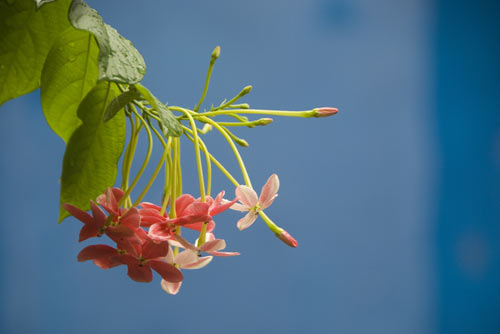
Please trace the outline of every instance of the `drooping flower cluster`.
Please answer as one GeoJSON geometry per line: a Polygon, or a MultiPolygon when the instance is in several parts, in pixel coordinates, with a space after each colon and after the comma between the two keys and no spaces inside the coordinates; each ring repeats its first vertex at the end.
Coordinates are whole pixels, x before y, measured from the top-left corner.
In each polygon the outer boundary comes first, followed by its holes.
{"type": "MultiPolygon", "coordinates": [[[[78,262],[91,260],[102,269],[108,269],[122,265],[127,265],[128,275],[132,280],[139,282],[152,282],[152,270],[156,271],[162,278],[161,286],[167,293],[176,294],[179,290],[184,276],[180,269],[200,269],[210,263],[214,256],[223,257],[240,255],[240,253],[222,251],[226,246],[225,240],[216,238],[213,232],[216,226],[213,217],[230,208],[239,211],[248,211],[247,215],[238,221],[237,226],[240,230],[248,228],[257,218],[258,212],[268,207],[277,195],[279,180],[276,174],[273,174],[264,186],[258,199],[254,190],[246,186],[238,186],[235,192],[237,197],[231,200],[224,199],[224,190],[214,198],[207,196],[203,202],[189,194],[183,194],[174,201],[176,217],[169,217],[164,209],[156,204],[145,202],[140,203],[138,207],[125,208],[118,206],[125,192],[119,188],[109,188],[94,201],[90,202],[91,214],[67,203],[63,205],[68,212],[84,224],[80,232],[79,241],[105,235],[111,239],[115,246],[100,244],[86,246],[77,256],[78,262]],[[199,238],[192,244],[181,235],[182,227],[205,233],[203,243],[199,238]]],[[[286,244],[296,248],[297,242],[283,229],[284,240],[277,234],[286,244]]]]}

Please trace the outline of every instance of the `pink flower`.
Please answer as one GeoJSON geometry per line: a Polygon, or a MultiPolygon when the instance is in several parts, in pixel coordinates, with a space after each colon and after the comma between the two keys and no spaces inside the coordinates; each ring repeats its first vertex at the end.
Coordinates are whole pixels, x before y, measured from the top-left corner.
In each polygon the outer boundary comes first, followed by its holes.
{"type": "Polygon", "coordinates": [[[276,237],[277,237],[287,245],[294,248],[298,246],[298,243],[286,230],[282,229],[281,230],[279,233],[275,233],[276,237]]]}
{"type": "Polygon", "coordinates": [[[263,210],[270,206],[277,196],[277,192],[279,188],[279,179],[277,175],[273,174],[269,178],[263,187],[261,191],[260,197],[258,197],[256,192],[251,188],[242,184],[236,188],[236,196],[241,203],[237,203],[231,206],[231,209],[244,212],[249,211],[246,215],[237,222],[238,229],[243,230],[251,226],[257,218],[258,212],[263,210]]]}
{"type": "Polygon", "coordinates": [[[185,248],[185,250],[178,254],[175,258],[167,256],[167,262],[176,263],[180,268],[187,269],[198,269],[202,268],[210,263],[214,256],[224,257],[241,255],[237,252],[223,252],[219,251],[226,247],[226,242],[222,239],[216,239],[213,233],[206,233],[206,242],[199,247],[192,244],[179,235],[175,235],[175,240],[170,241],[170,244],[179,247],[185,248]],[[202,252],[210,254],[210,256],[201,256],[202,252]]]}
{"type": "Polygon", "coordinates": [[[124,215],[116,218],[114,222],[111,219],[108,223],[108,218],[104,212],[91,200],[91,208],[92,216],[86,212],[68,203],[63,204],[63,207],[72,215],[85,224],[80,231],[79,240],[80,242],[90,238],[100,236],[105,233],[111,238],[125,238],[134,236],[134,231],[140,226],[140,216],[138,210],[135,208],[123,211],[124,215]]]}

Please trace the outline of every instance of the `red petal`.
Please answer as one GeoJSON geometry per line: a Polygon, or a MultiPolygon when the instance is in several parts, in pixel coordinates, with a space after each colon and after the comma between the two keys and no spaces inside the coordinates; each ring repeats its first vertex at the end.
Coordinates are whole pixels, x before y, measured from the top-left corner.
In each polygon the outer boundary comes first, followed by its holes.
{"type": "Polygon", "coordinates": [[[116,226],[111,226],[106,229],[106,234],[111,238],[129,238],[134,236],[134,230],[124,225],[118,225],[116,226]]]}
{"type": "Polygon", "coordinates": [[[177,215],[184,215],[184,211],[186,207],[195,201],[195,198],[192,196],[188,194],[183,194],[185,195],[182,195],[176,199],[175,206],[177,215]]]}
{"type": "Polygon", "coordinates": [[[103,227],[105,224],[107,216],[105,214],[92,200],[91,203],[91,208],[95,223],[98,228],[103,227]]]}
{"type": "Polygon", "coordinates": [[[103,269],[109,269],[118,266],[122,264],[121,262],[116,259],[118,258],[114,256],[109,258],[104,258],[94,259],[93,262],[99,267],[103,269]]]}
{"type": "Polygon", "coordinates": [[[169,250],[169,245],[168,241],[156,241],[150,238],[148,238],[145,242],[142,247],[142,254],[141,254],[144,259],[152,259],[166,256],[169,250]]]}
{"type": "Polygon", "coordinates": [[[215,256],[223,257],[236,256],[241,254],[238,252],[223,252],[214,251],[210,252],[206,252],[208,253],[215,256]]]}
{"type": "Polygon", "coordinates": [[[208,215],[209,210],[209,206],[207,203],[199,202],[194,202],[189,205],[188,205],[184,211],[183,215],[179,215],[179,216],[183,216],[198,215],[196,216],[204,215],[208,215]]]}
{"type": "Polygon", "coordinates": [[[128,264],[128,276],[133,280],[139,282],[151,282],[153,277],[151,269],[151,267],[147,264],[140,265],[140,261],[136,261],[136,263],[134,263],[128,264]]]}
{"type": "Polygon", "coordinates": [[[187,224],[191,224],[200,223],[200,224],[206,221],[208,221],[212,218],[210,216],[205,214],[200,214],[202,215],[189,215],[169,220],[168,221],[168,222],[179,226],[183,226],[187,224]]]}
{"type": "MultiPolygon", "coordinates": [[[[202,225],[205,223],[203,222],[200,222],[192,224],[184,225],[182,226],[184,227],[199,231],[201,231],[202,225]]],[[[215,226],[215,222],[212,220],[210,220],[207,225],[207,232],[210,232],[214,230],[215,226]]]]}
{"type": "Polygon", "coordinates": [[[93,222],[93,219],[91,215],[90,215],[86,212],[68,203],[64,203],[63,206],[64,209],[73,216],[85,224],[89,224],[93,222]]]}
{"type": "Polygon", "coordinates": [[[149,263],[153,269],[161,275],[163,279],[170,282],[175,283],[179,282],[183,280],[183,275],[181,271],[174,266],[166,262],[157,260],[151,260],[149,263]]]}
{"type": "Polygon", "coordinates": [[[148,233],[150,237],[156,240],[168,240],[172,238],[174,234],[170,227],[169,228],[169,224],[163,223],[156,223],[151,226],[148,233]]]}
{"type": "Polygon", "coordinates": [[[221,205],[219,205],[213,208],[209,213],[212,216],[214,216],[228,209],[239,200],[236,197],[235,199],[231,201],[227,201],[227,202],[221,205]]]}
{"type": "Polygon", "coordinates": [[[79,262],[103,258],[107,258],[118,255],[117,249],[111,247],[107,245],[97,244],[99,245],[94,245],[88,246],[81,250],[77,257],[79,262]]]}
{"type": "Polygon", "coordinates": [[[159,212],[161,211],[161,207],[152,203],[148,202],[143,202],[139,204],[139,206],[145,209],[151,209],[159,212]]]}
{"type": "Polygon", "coordinates": [[[99,229],[96,225],[92,223],[93,224],[88,224],[84,225],[80,231],[79,238],[79,242],[83,241],[90,238],[95,237],[98,235],[99,229]]]}
{"type": "Polygon", "coordinates": [[[138,228],[140,226],[141,218],[138,208],[133,207],[129,209],[128,209],[124,215],[120,218],[120,223],[134,229],[138,228]]]}

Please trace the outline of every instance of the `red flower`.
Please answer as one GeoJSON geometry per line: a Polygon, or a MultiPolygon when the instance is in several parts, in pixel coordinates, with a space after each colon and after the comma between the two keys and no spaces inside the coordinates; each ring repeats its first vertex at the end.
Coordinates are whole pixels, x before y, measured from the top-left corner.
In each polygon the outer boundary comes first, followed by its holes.
{"type": "Polygon", "coordinates": [[[78,254],[78,261],[94,260],[97,265],[104,269],[107,269],[122,264],[128,265],[128,276],[133,280],[139,282],[152,282],[152,269],[162,276],[162,278],[170,282],[176,283],[183,280],[183,276],[179,269],[163,260],[169,252],[169,245],[167,241],[159,242],[154,240],[143,234],[144,239],[142,245],[128,245],[126,250],[121,249],[119,244],[118,249],[105,245],[92,245],[85,248],[78,254]]]}

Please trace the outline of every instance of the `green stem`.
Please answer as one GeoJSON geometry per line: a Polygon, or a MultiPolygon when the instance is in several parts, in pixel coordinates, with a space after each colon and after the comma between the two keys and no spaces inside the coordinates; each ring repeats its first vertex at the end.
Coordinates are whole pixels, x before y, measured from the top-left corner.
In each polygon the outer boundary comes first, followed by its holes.
{"type": "Polygon", "coordinates": [[[205,98],[209,85],[212,72],[214,64],[220,53],[220,48],[221,47],[217,46],[212,53],[210,62],[205,81],[204,87],[201,98],[200,99],[198,103],[193,109],[196,113],[198,111],[205,98]]]}
{"type": "Polygon", "coordinates": [[[162,145],[164,149],[162,156],[153,173],[147,184],[141,193],[137,198],[133,205],[134,207],[138,205],[149,190],[151,186],[155,180],[162,167],[165,160],[170,150],[169,144],[171,144],[171,141],[168,141],[168,144],[166,143],[158,131],[153,127],[148,118],[148,124],[149,126],[154,132],[161,142],[162,145]]]}
{"type": "MultiPolygon", "coordinates": [[[[207,196],[210,196],[211,191],[212,175],[212,170],[210,154],[205,144],[201,139],[202,138],[198,137],[198,140],[201,146],[201,148],[204,153],[206,157],[207,173],[207,185],[206,192],[207,196]]],[[[192,135],[193,131],[190,129],[184,126],[182,126],[184,130],[192,135]]],[[[187,137],[190,139],[194,142],[194,139],[191,139],[191,137],[187,137]]]]}
{"type": "MultiPolygon", "coordinates": [[[[212,116],[234,114],[254,114],[271,115],[291,117],[300,117],[304,118],[315,117],[316,113],[316,109],[304,111],[289,111],[271,110],[249,109],[231,109],[233,110],[215,111],[211,111],[201,114],[194,116],[195,117],[212,116]]],[[[175,110],[172,106],[168,108],[175,110]]]]}
{"type": "Polygon", "coordinates": [[[148,150],[146,156],[142,165],[139,171],[128,189],[126,189],[125,193],[118,203],[118,207],[122,205],[124,200],[128,197],[140,178],[146,168],[150,158],[152,151],[153,141],[151,131],[149,127],[142,116],[138,113],[134,106],[132,110],[137,118],[141,121],[141,125],[144,126],[148,136],[148,150]]]}

